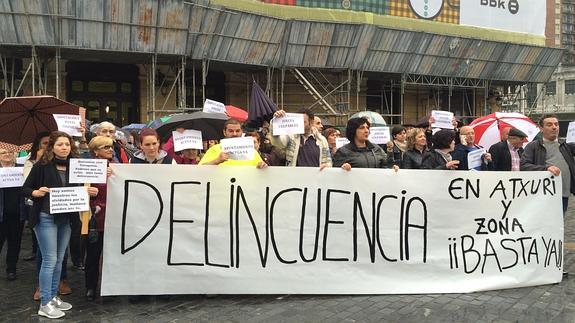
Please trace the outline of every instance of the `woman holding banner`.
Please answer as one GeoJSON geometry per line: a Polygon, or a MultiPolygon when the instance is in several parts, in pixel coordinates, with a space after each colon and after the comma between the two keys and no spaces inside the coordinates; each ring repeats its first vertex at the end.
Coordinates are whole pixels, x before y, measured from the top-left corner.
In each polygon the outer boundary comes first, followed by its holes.
{"type": "MultiPolygon", "coordinates": [[[[68,245],[71,233],[70,216],[79,216],[78,212],[51,214],[50,209],[50,188],[66,187],[79,185],[69,183],[69,159],[78,157],[78,150],[70,136],[63,132],[55,131],[50,135],[47,147],[42,157],[32,168],[23,186],[23,194],[34,202],[30,213],[29,224],[35,231],[42,257],[42,263],[39,277],[40,285],[41,303],[37,314],[50,318],[59,318],[65,315],[63,311],[70,310],[72,305],[61,300],[57,295],[60,278],[62,261],[68,245]]],[[[89,196],[96,196],[99,190],[94,187],[87,187],[89,196]]]]}
{"type": "MultiPolygon", "coordinates": [[[[93,219],[90,220],[87,248],[85,273],[86,299],[92,302],[96,297],[96,291],[100,273],[100,260],[103,248],[104,228],[106,208],[107,184],[91,184],[99,190],[95,198],[90,201],[93,219]]],[[[89,144],[89,148],[95,159],[106,159],[109,163],[113,161],[113,141],[110,137],[97,136],[92,138],[89,144]]]]}
{"type": "Polygon", "coordinates": [[[407,135],[407,150],[403,157],[403,168],[408,169],[422,169],[422,162],[425,155],[429,154],[429,150],[427,148],[427,142],[425,130],[421,128],[412,128],[407,135]]]}
{"type": "MultiPolygon", "coordinates": [[[[348,121],[346,128],[346,137],[350,142],[337,150],[334,156],[334,167],[340,167],[345,170],[349,171],[353,168],[385,168],[387,165],[387,154],[380,146],[372,144],[368,139],[370,131],[370,123],[367,118],[353,118],[348,121]]],[[[400,168],[396,165],[392,167],[397,170],[400,168]]]]}
{"type": "Polygon", "coordinates": [[[433,150],[428,154],[423,157],[422,165],[424,169],[454,170],[458,168],[459,162],[458,160],[452,160],[450,152],[454,150],[455,144],[455,131],[444,129],[435,133],[432,138],[433,146],[433,150]]]}
{"type": "Polygon", "coordinates": [[[177,164],[165,151],[160,149],[160,138],[157,132],[154,129],[146,128],[141,131],[139,140],[140,140],[141,151],[139,151],[130,159],[130,163],[137,164],[177,164]]]}

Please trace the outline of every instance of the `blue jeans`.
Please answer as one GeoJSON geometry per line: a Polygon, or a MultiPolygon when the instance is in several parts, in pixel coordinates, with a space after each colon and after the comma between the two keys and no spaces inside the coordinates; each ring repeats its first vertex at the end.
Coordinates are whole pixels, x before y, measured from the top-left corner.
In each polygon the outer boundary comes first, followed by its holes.
{"type": "Polygon", "coordinates": [[[57,295],[61,272],[62,262],[70,239],[71,231],[69,216],[65,215],[58,215],[54,216],[43,212],[39,214],[39,220],[34,229],[38,241],[38,245],[42,254],[42,263],[39,275],[39,279],[41,300],[41,304],[45,305],[57,295]]]}

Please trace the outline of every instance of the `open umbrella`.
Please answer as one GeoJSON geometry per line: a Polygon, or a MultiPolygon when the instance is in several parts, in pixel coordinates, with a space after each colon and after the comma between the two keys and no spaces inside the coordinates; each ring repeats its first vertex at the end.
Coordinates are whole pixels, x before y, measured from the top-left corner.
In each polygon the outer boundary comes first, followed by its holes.
{"type": "Polygon", "coordinates": [[[178,128],[191,129],[197,130],[202,132],[202,138],[205,140],[220,140],[223,136],[223,131],[224,123],[228,120],[228,116],[224,114],[214,113],[208,113],[201,111],[187,114],[176,114],[166,117],[161,118],[161,122],[157,123],[156,130],[164,142],[172,135],[172,131],[178,128]]]}
{"type": "Polygon", "coordinates": [[[272,118],[275,111],[277,111],[277,105],[268,97],[260,86],[254,81],[250,98],[250,103],[248,111],[248,122],[250,126],[254,128],[261,127],[264,121],[268,121],[272,118]]]}
{"type": "Polygon", "coordinates": [[[0,102],[0,141],[20,146],[32,142],[37,133],[44,131],[53,131],[57,130],[57,125],[52,114],[66,114],[79,115],[79,107],[71,103],[56,98],[52,96],[31,96],[29,97],[8,97],[0,102]]]}
{"type": "Polygon", "coordinates": [[[132,123],[130,124],[125,126],[121,128],[122,130],[129,131],[136,130],[140,130],[146,127],[147,126],[146,124],[136,123],[132,123]]]}
{"type": "Polygon", "coordinates": [[[372,127],[375,126],[383,126],[387,125],[385,120],[384,119],[379,113],[372,111],[367,110],[365,111],[361,111],[356,113],[351,116],[350,115],[350,119],[354,118],[358,118],[365,117],[369,120],[372,127]]]}
{"type": "Polygon", "coordinates": [[[501,131],[507,127],[514,127],[524,132],[528,137],[528,141],[532,141],[535,136],[539,133],[539,128],[531,119],[520,113],[507,113],[498,112],[476,119],[469,125],[474,128],[475,134],[475,142],[487,149],[492,145],[501,141],[501,131]]]}
{"type": "Polygon", "coordinates": [[[232,119],[233,119],[237,120],[241,122],[245,122],[248,118],[248,112],[240,108],[236,107],[232,105],[226,105],[225,107],[227,115],[232,119]]]}

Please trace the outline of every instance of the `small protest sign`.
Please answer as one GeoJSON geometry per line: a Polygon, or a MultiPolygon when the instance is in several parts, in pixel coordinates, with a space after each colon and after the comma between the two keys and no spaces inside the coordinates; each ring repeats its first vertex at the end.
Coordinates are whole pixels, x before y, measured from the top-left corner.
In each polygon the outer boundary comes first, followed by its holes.
{"type": "Polygon", "coordinates": [[[106,183],[107,177],[107,160],[103,159],[70,159],[70,176],[69,183],[106,183]]]}
{"type": "Polygon", "coordinates": [[[387,127],[371,127],[370,130],[369,141],[374,144],[387,144],[390,140],[390,131],[389,127],[385,126],[387,127]]]}
{"type": "Polygon", "coordinates": [[[574,122],[570,122],[568,127],[566,141],[567,143],[571,143],[575,142],[575,120],[574,122]]]}
{"type": "Polygon", "coordinates": [[[485,153],[486,153],[485,149],[478,149],[468,153],[467,160],[468,158],[468,169],[473,169],[481,167],[483,161],[482,158],[485,153]]]}
{"type": "Polygon", "coordinates": [[[195,130],[186,130],[182,132],[174,131],[172,133],[174,145],[174,151],[178,152],[186,149],[203,149],[202,135],[201,131],[195,130]]]}
{"type": "Polygon", "coordinates": [[[86,187],[79,186],[77,187],[65,187],[51,188],[49,193],[50,207],[50,213],[52,214],[74,212],[89,211],[89,198],[86,187]]]}
{"type": "Polygon", "coordinates": [[[21,187],[24,181],[23,172],[23,167],[0,167],[0,188],[17,187],[21,187]]]}
{"type": "Polygon", "coordinates": [[[66,133],[72,136],[82,136],[82,133],[78,130],[81,126],[81,117],[78,115],[56,114],[52,114],[58,126],[58,130],[66,133]]]}
{"type": "Polygon", "coordinates": [[[210,113],[221,113],[225,114],[226,112],[225,106],[223,103],[216,101],[208,99],[206,99],[203,108],[203,112],[210,113]]]}
{"type": "Polygon", "coordinates": [[[336,139],[336,148],[338,149],[347,144],[350,142],[347,138],[343,137],[340,137],[336,139]]]}
{"type": "Polygon", "coordinates": [[[297,113],[286,113],[284,117],[279,118],[275,118],[272,120],[273,128],[273,136],[283,135],[304,134],[304,118],[303,114],[297,113]]]}
{"type": "Polygon", "coordinates": [[[452,122],[454,115],[452,112],[446,111],[437,110],[433,110],[430,115],[434,118],[435,122],[431,124],[431,127],[434,128],[453,129],[454,128],[452,122]]]}
{"type": "Polygon", "coordinates": [[[221,140],[221,146],[222,152],[225,152],[229,154],[229,158],[233,160],[252,160],[255,154],[254,141],[253,137],[249,136],[247,137],[229,138],[221,140]]]}

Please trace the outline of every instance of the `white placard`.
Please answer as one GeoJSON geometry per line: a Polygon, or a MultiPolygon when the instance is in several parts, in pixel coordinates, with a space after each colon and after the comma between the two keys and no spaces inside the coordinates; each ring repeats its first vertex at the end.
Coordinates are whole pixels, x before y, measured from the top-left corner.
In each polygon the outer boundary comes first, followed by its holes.
{"type": "Polygon", "coordinates": [[[72,136],[83,136],[79,129],[81,128],[81,117],[78,115],[56,114],[52,114],[58,126],[58,130],[66,133],[72,136]]]}
{"type": "Polygon", "coordinates": [[[432,129],[433,128],[438,128],[449,129],[453,130],[454,129],[452,121],[454,116],[453,112],[438,110],[432,110],[431,115],[434,118],[435,122],[431,124],[432,129]]]}
{"type": "MultiPolygon", "coordinates": [[[[461,1],[460,8],[460,24],[465,25],[523,33],[545,36],[546,10],[546,0],[476,0],[474,1],[461,1]]],[[[421,1],[412,0],[412,2],[423,2],[421,1]]]]}
{"type": "Polygon", "coordinates": [[[23,167],[0,167],[0,188],[17,187],[22,187],[24,180],[23,171],[23,167]]]}
{"type": "Polygon", "coordinates": [[[206,99],[203,108],[203,112],[210,113],[219,113],[226,114],[226,110],[224,104],[220,102],[208,99],[206,99]]]}
{"type": "Polygon", "coordinates": [[[107,179],[107,167],[108,161],[105,159],[79,159],[71,158],[70,160],[69,183],[106,183],[107,179]]]}
{"type": "Polygon", "coordinates": [[[571,122],[570,121],[567,132],[566,141],[567,143],[571,143],[575,142],[575,121],[571,122]]]}
{"type": "Polygon", "coordinates": [[[370,127],[369,141],[374,144],[386,144],[391,140],[390,137],[390,128],[388,127],[370,127]]]}
{"type": "Polygon", "coordinates": [[[49,198],[50,202],[50,213],[52,214],[74,212],[89,211],[89,198],[86,187],[80,186],[68,187],[50,188],[49,198]]]}
{"type": "Polygon", "coordinates": [[[253,137],[250,136],[246,137],[229,138],[223,139],[220,141],[222,152],[225,152],[229,154],[229,158],[233,160],[252,160],[255,154],[254,141],[253,137]]]}
{"type": "Polygon", "coordinates": [[[482,167],[481,166],[483,162],[482,156],[486,153],[485,149],[478,149],[468,153],[467,157],[468,161],[468,169],[470,170],[475,168],[482,167]]]}
{"type": "Polygon", "coordinates": [[[275,118],[272,120],[273,130],[273,136],[283,135],[304,134],[304,115],[299,113],[286,113],[285,117],[279,118],[275,118]]]}
{"type": "Polygon", "coordinates": [[[350,141],[345,137],[339,137],[337,138],[336,139],[336,149],[338,149],[350,143],[350,141]]]}
{"type": "Polygon", "coordinates": [[[22,165],[28,160],[29,156],[29,153],[28,155],[16,158],[16,164],[22,165]]]}
{"type": "Polygon", "coordinates": [[[202,166],[187,168],[171,165],[146,165],[112,164],[114,176],[109,179],[103,256],[102,295],[204,294],[393,294],[462,293],[556,283],[562,281],[564,233],[561,200],[561,179],[546,172],[466,172],[417,170],[353,169],[348,172],[339,168],[271,167],[263,170],[252,167],[232,166],[224,167],[202,166]]]}
{"type": "Polygon", "coordinates": [[[172,132],[174,147],[174,151],[178,152],[186,149],[197,149],[201,150],[203,147],[202,135],[201,131],[195,130],[186,130],[182,132],[174,131],[172,132]]]}

